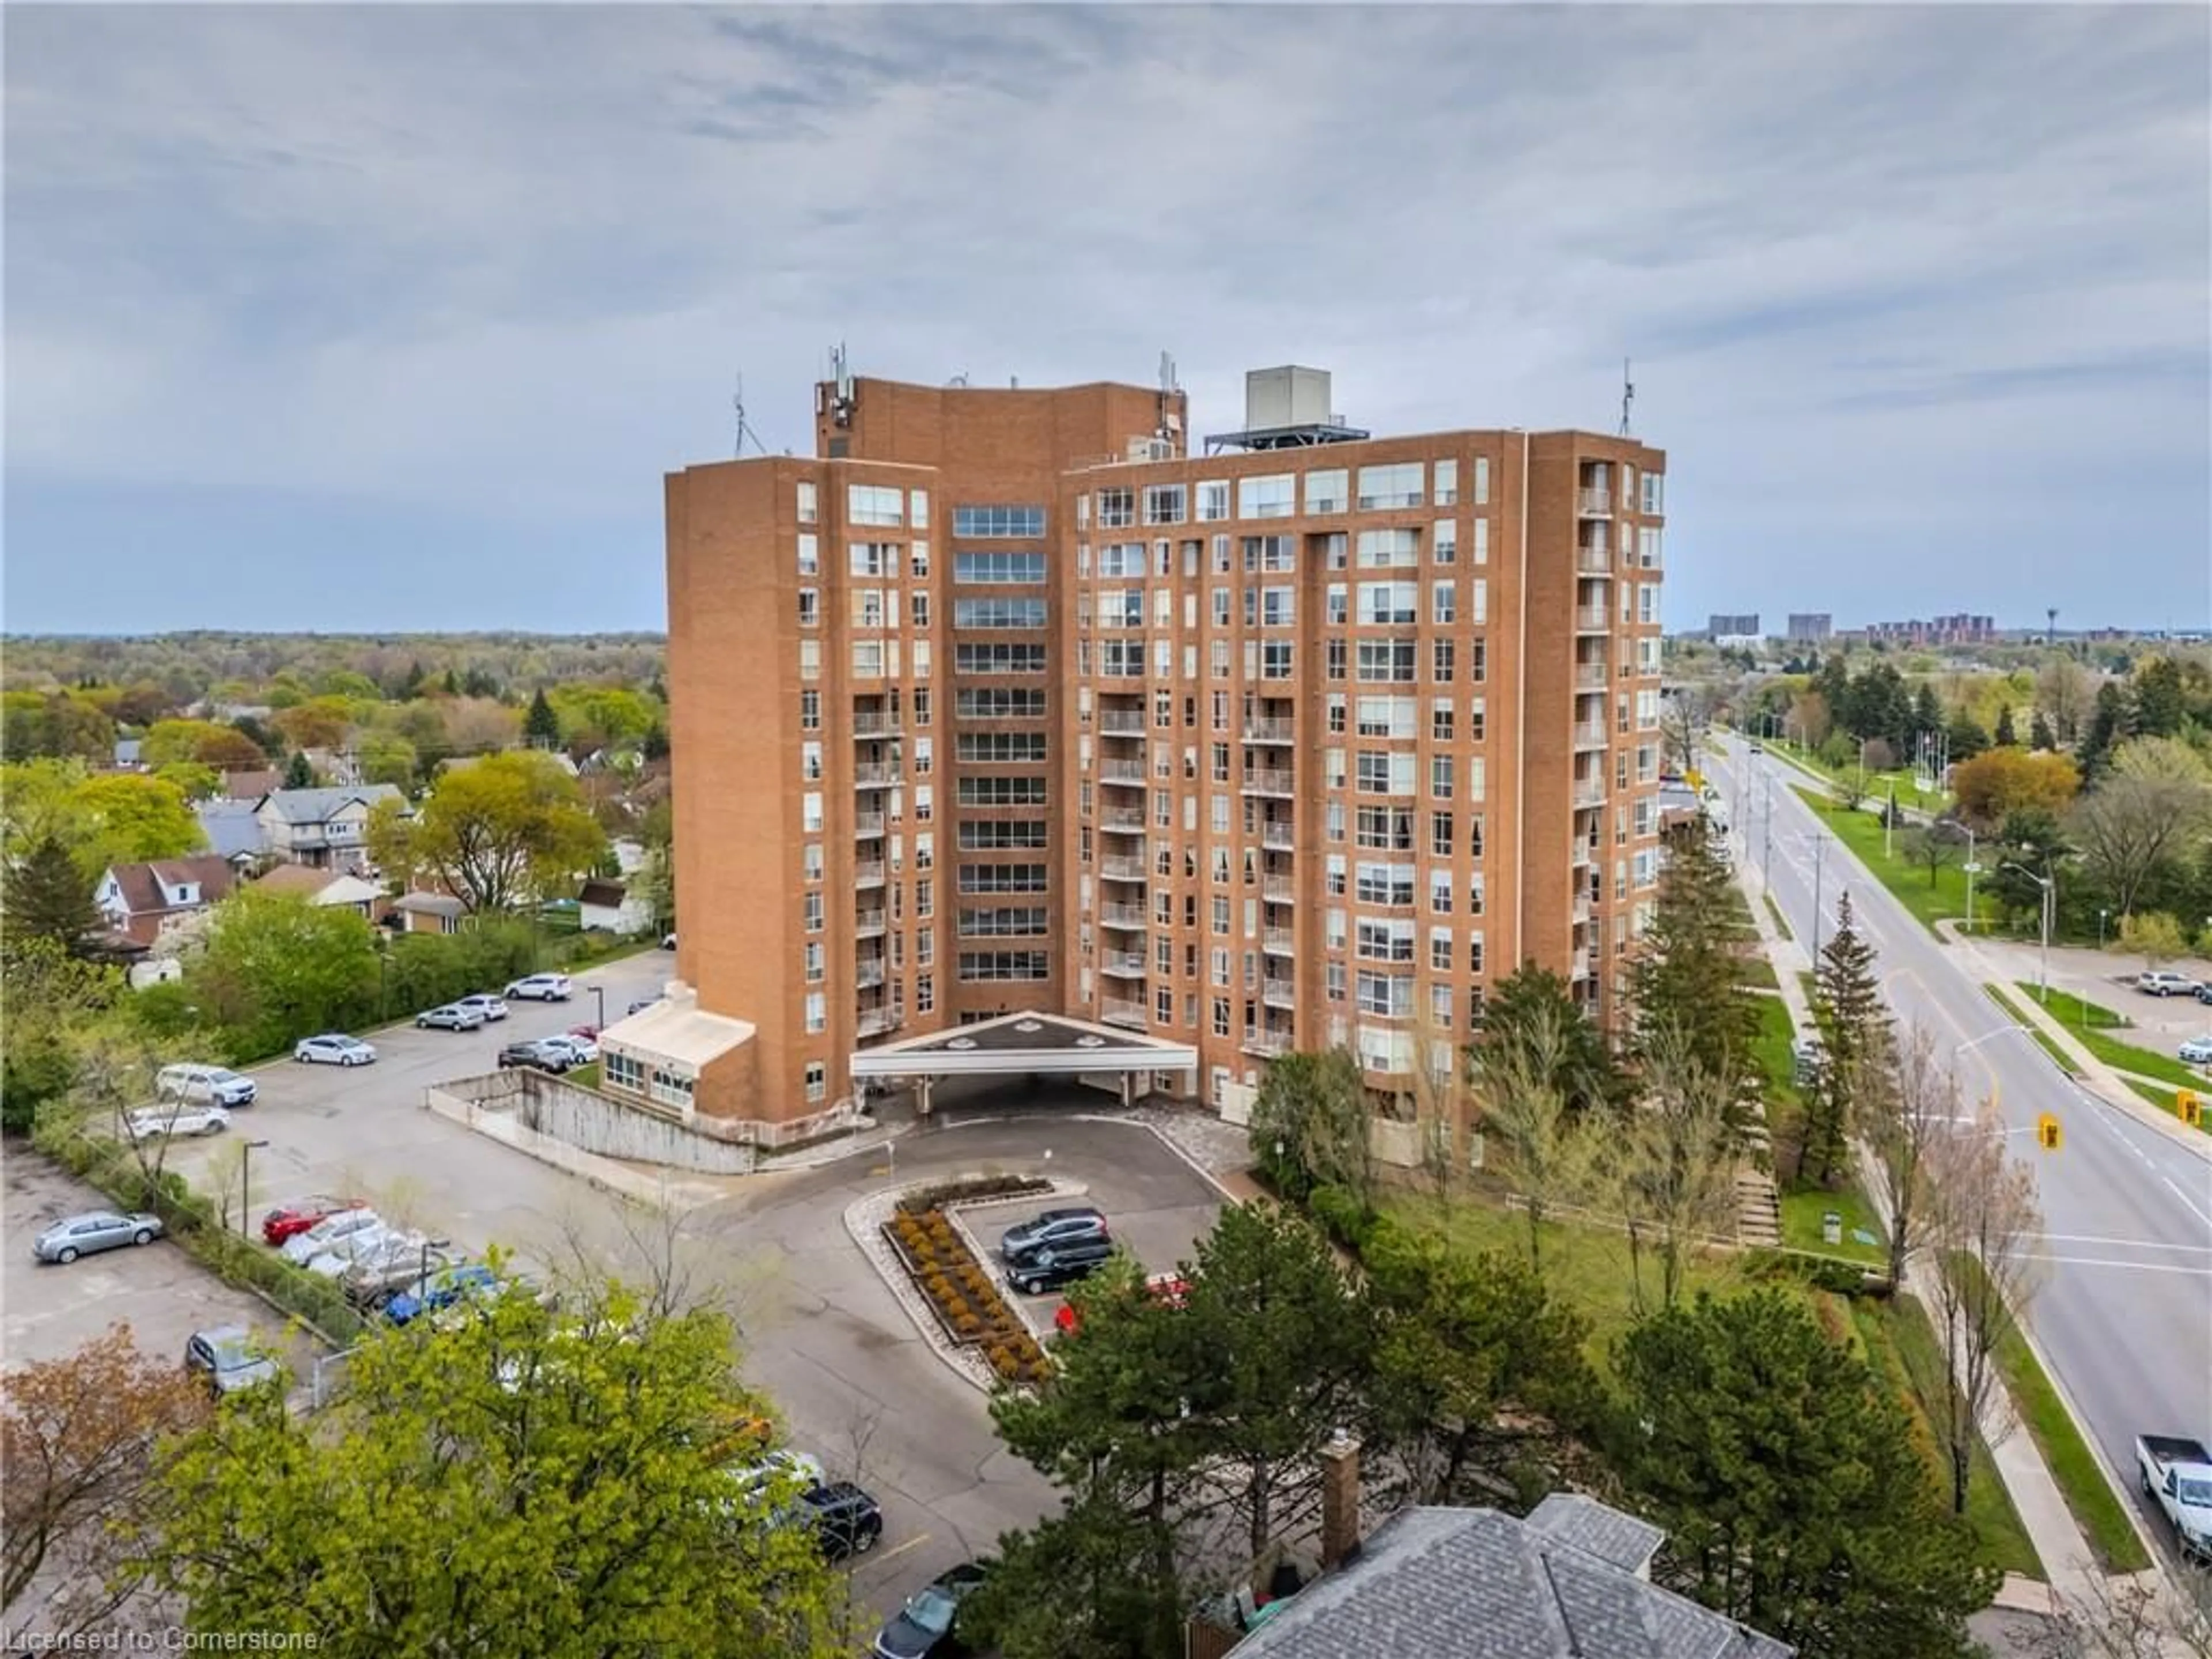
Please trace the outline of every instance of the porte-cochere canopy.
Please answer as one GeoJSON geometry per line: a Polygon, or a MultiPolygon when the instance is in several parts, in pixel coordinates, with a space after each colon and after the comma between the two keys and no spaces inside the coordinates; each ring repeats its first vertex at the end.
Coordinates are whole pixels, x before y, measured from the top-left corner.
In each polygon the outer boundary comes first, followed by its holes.
{"type": "Polygon", "coordinates": [[[1016,1012],[852,1053],[849,1073],[854,1079],[907,1078],[927,1079],[1000,1075],[1135,1074],[1155,1072],[1194,1072],[1198,1063],[1195,1048],[1064,1016],[1035,1012],[1016,1012]]]}

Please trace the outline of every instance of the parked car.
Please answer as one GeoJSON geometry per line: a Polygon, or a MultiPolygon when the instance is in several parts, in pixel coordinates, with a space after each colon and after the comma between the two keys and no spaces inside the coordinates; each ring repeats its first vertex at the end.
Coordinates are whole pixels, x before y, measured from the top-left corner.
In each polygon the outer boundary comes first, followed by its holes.
{"type": "Polygon", "coordinates": [[[295,1044],[293,1059],[301,1063],[333,1064],[352,1066],[374,1063],[378,1057],[376,1049],[366,1042],[343,1033],[325,1033],[306,1038],[295,1044]]]}
{"type": "Polygon", "coordinates": [[[455,1265],[449,1254],[417,1235],[391,1234],[356,1257],[337,1274],[343,1296],[356,1307],[379,1312],[398,1294],[419,1289],[431,1273],[455,1265]]]}
{"type": "Polygon", "coordinates": [[[426,1011],[416,1017],[415,1023],[417,1029],[442,1029],[464,1031],[478,1030],[485,1024],[484,1016],[477,1011],[458,1004],[448,1004],[426,1011]]]}
{"type": "Polygon", "coordinates": [[[283,1377],[283,1367],[258,1345],[251,1331],[244,1326],[228,1326],[194,1334],[188,1340],[183,1361],[186,1370],[204,1373],[211,1392],[219,1399],[283,1377]]]}
{"type": "Polygon", "coordinates": [[[2201,1066],[2212,1065],[2212,1036],[2199,1036],[2184,1041],[2177,1048],[2178,1058],[2185,1062],[2201,1066]]]}
{"type": "Polygon", "coordinates": [[[670,950],[677,949],[677,934],[673,930],[665,934],[661,941],[661,948],[670,950]]]}
{"type": "Polygon", "coordinates": [[[799,1517],[812,1528],[824,1554],[832,1561],[872,1550],[881,1539],[884,1523],[878,1500],[851,1482],[837,1482],[817,1486],[799,1499],[799,1517]]]}
{"type": "Polygon", "coordinates": [[[1008,1261],[1008,1279],[1022,1294],[1035,1296],[1058,1290],[1094,1273],[1111,1257],[1115,1245],[1105,1237],[1073,1238],[1041,1247],[1008,1261]]]}
{"type": "Polygon", "coordinates": [[[580,1066],[594,1063],[599,1059],[599,1049],[594,1038],[572,1032],[548,1036],[539,1040],[540,1048],[550,1053],[559,1053],[568,1056],[570,1066],[580,1066]]]}
{"type": "Polygon", "coordinates": [[[469,1298],[495,1296],[504,1285],[489,1265],[480,1262],[467,1262],[435,1267],[424,1282],[395,1291],[382,1305],[382,1312],[389,1322],[404,1325],[423,1315],[441,1311],[469,1298]]]}
{"type": "MultiPolygon", "coordinates": [[[[1188,1281],[1177,1273],[1163,1273],[1149,1276],[1142,1287],[1146,1294],[1167,1307],[1181,1307],[1187,1297],[1189,1287],[1188,1281]]],[[[1054,1314],[1054,1325],[1062,1334],[1072,1334],[1079,1328],[1080,1318],[1073,1303],[1063,1303],[1054,1314]]]]}
{"type": "Polygon", "coordinates": [[[663,999],[656,997],[633,1000],[628,1006],[625,1017],[634,1016],[651,1007],[658,1005],[663,999]]]}
{"type": "Polygon", "coordinates": [[[554,1046],[551,1038],[519,1042],[506,1045],[499,1052],[496,1063],[500,1069],[519,1068],[537,1070],[556,1075],[564,1073],[578,1063],[568,1048],[554,1046]]]}
{"type": "Polygon", "coordinates": [[[2212,1004],[2212,984],[2199,983],[2194,993],[2195,998],[2202,1003],[2212,1004]]]}
{"type": "Polygon", "coordinates": [[[571,982],[566,975],[556,973],[542,973],[529,975],[508,984],[503,994],[508,1000],[530,1000],[546,1001],[567,1001],[572,995],[571,982]]]}
{"type": "Polygon", "coordinates": [[[2166,1516],[2174,1527],[2185,1557],[2201,1556],[2212,1561],[2212,1452],[2195,1439],[2145,1434],[2136,1440],[2136,1454],[2142,1489],[2166,1516]]]}
{"type": "Polygon", "coordinates": [[[163,1224],[157,1216],[145,1212],[128,1213],[105,1211],[82,1213],[58,1220],[39,1235],[33,1246],[36,1261],[67,1265],[83,1255],[123,1246],[148,1244],[163,1234],[163,1224]]]}
{"type": "Polygon", "coordinates": [[[210,1134],[222,1132],[230,1126],[228,1110],[218,1105],[190,1106],[177,1104],[141,1109],[130,1115],[125,1125],[131,1140],[140,1141],[160,1136],[187,1134],[210,1134]]]}
{"type": "Polygon", "coordinates": [[[337,1280],[358,1265],[398,1258],[420,1250],[422,1242],[419,1235],[402,1233],[381,1224],[374,1228],[359,1231],[331,1242],[327,1248],[304,1263],[310,1273],[337,1280]]]}
{"type": "Polygon", "coordinates": [[[309,1230],[332,1215],[364,1207],[364,1200],[319,1194],[288,1201],[270,1210],[264,1217],[261,1231],[265,1243],[272,1246],[282,1245],[289,1239],[309,1230]]]}
{"type": "Polygon", "coordinates": [[[219,1066],[188,1063],[166,1066],[157,1074],[155,1093],[160,1098],[236,1108],[252,1104],[258,1093],[255,1080],[219,1066]]]}
{"type": "Polygon", "coordinates": [[[999,1251],[1009,1263],[1044,1247],[1083,1240],[1107,1240],[1111,1237],[1106,1218],[1096,1206],[1065,1206],[1044,1211],[1029,1221],[1009,1229],[1001,1237],[999,1251]]]}
{"type": "Polygon", "coordinates": [[[2172,970],[2153,970],[2139,975],[2135,985],[2140,992],[2162,998],[2176,994],[2196,995],[2203,988],[2197,981],[2172,970]]]}
{"type": "Polygon", "coordinates": [[[769,1452],[757,1462],[732,1468],[729,1476],[739,1498],[764,1494],[775,1498],[811,1492],[823,1486],[826,1474],[818,1459],[796,1449],[785,1448],[769,1452]]]}
{"type": "Polygon", "coordinates": [[[472,994],[457,1000],[454,1006],[474,1010],[487,1022],[497,1022],[508,1018],[509,1010],[507,1002],[500,997],[487,994],[472,994]]]}
{"type": "Polygon", "coordinates": [[[365,1206],[347,1208],[327,1216],[312,1226],[285,1239],[281,1247],[286,1260],[302,1266],[323,1254],[336,1242],[365,1229],[382,1229],[384,1224],[376,1212],[365,1206]]]}
{"type": "Polygon", "coordinates": [[[907,1600],[900,1613],[886,1624],[875,1638],[872,1651],[877,1659],[950,1659],[975,1651],[963,1638],[958,1615],[961,1603],[988,1577],[986,1565],[968,1561],[954,1566],[907,1600]]]}

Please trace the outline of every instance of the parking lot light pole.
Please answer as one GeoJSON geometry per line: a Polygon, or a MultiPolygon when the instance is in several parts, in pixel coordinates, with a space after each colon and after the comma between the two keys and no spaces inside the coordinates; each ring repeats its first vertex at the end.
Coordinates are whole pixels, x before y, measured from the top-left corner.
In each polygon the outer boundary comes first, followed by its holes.
{"type": "Polygon", "coordinates": [[[267,1139],[250,1139],[241,1142],[241,1232],[250,1239],[252,1236],[250,1191],[250,1167],[252,1152],[258,1149],[265,1149],[270,1144],[267,1139]]]}
{"type": "Polygon", "coordinates": [[[2000,866],[2015,871],[2038,884],[2041,890],[2040,921],[2040,957],[2039,974],[2039,995],[2040,1002],[2048,1007],[2048,957],[2054,907],[2055,878],[2038,873],[2016,862],[2008,860],[2000,866]]]}
{"type": "Polygon", "coordinates": [[[595,999],[595,1012],[597,1029],[603,1031],[605,1026],[604,988],[597,983],[587,988],[595,999]]]}
{"type": "Polygon", "coordinates": [[[416,1297],[418,1303],[427,1299],[427,1281],[428,1271],[428,1255],[433,1249],[443,1249],[450,1244],[450,1239],[430,1239],[426,1237],[422,1243],[416,1297]]]}

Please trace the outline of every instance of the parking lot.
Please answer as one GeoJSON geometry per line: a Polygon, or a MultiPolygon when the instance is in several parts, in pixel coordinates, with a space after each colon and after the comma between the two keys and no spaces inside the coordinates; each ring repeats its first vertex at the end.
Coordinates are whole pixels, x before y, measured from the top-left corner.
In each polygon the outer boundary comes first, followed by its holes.
{"type": "Polygon", "coordinates": [[[1006,1283],[1006,1266],[998,1250],[1000,1239],[1010,1230],[1050,1209],[1094,1206],[1105,1215],[1111,1241],[1138,1261],[1146,1274],[1168,1272],[1193,1256],[1197,1241],[1211,1231],[1218,1207],[1218,1196],[1192,1195],[1191,1201],[1159,1203],[1158,1190],[1146,1191],[1145,1183],[1126,1180],[1109,1165],[1103,1167],[1081,1199],[1054,1197],[988,1207],[970,1217],[969,1226],[995,1280],[1036,1330],[1049,1332],[1066,1298],[1061,1291],[1024,1297],[1006,1283]]]}

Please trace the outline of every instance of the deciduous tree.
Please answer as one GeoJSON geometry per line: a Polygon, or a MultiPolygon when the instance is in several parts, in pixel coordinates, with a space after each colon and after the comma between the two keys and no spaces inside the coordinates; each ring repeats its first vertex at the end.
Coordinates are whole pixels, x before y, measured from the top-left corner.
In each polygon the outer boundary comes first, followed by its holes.
{"type": "Polygon", "coordinates": [[[2072,804],[2081,779],[2071,757],[2054,753],[2028,753],[2011,749],[1995,750],[1955,764],[1952,769],[1952,786],[1961,815],[1984,830],[1998,826],[2008,814],[2024,809],[2060,814],[2072,804]]]}
{"type": "Polygon", "coordinates": [[[1931,1148],[1939,1136],[1949,1133],[1964,1114],[1955,1073],[1938,1062],[1935,1038],[1917,1023],[1893,1047],[1890,1085],[1875,1095],[1863,1127],[1875,1158],[1889,1220],[1889,1270],[1892,1285],[1902,1285],[1909,1255],[1918,1245],[1931,1148]]]}
{"type": "Polygon", "coordinates": [[[2095,696],[2087,672],[2069,655],[2051,655],[2037,675],[2035,701],[2039,714],[2045,717],[2057,740],[2071,742],[2080,736],[2095,696]]]}
{"type": "Polygon", "coordinates": [[[1503,1170],[1516,1189],[1527,1220],[1530,1267],[1540,1268],[1542,1223],[1548,1208],[1582,1189],[1586,1181],[1589,1152],[1594,1139],[1611,1131],[1593,1122],[1583,1129],[1568,1109],[1566,1097],[1558,1082],[1569,1046],[1565,1019],[1558,1009],[1540,1005],[1532,1010],[1528,1026],[1514,1043],[1473,1052],[1472,1083],[1478,1129],[1498,1152],[1503,1170]]]}
{"type": "Polygon", "coordinates": [[[210,1020],[229,1030],[233,1051],[241,1056],[264,1054],[305,1035],[352,1024],[369,1012],[379,976],[374,928],[361,915],[345,908],[315,906],[305,896],[249,887],[216,907],[203,954],[187,969],[187,987],[210,1020]]]}
{"type": "Polygon", "coordinates": [[[1282,1055],[1269,1066],[1255,1098],[1248,1135],[1255,1157],[1277,1189],[1300,1202],[1317,1186],[1341,1187],[1364,1207],[1370,1201],[1375,1180],[1367,1100],[1358,1060],[1341,1048],[1319,1053],[1282,1055]]]}
{"type": "MultiPolygon", "coordinates": [[[[2108,891],[2124,919],[2130,915],[2145,884],[2166,863],[2197,843],[2212,811],[2212,787],[2177,779],[2127,775],[2117,763],[2099,786],[2075,805],[2068,819],[2068,831],[2089,874],[2108,891]]],[[[2135,744],[2121,750],[2122,762],[2135,744]]]]}
{"type": "Polygon", "coordinates": [[[604,849],[605,836],[585,805],[576,782],[555,757],[535,751],[513,751],[447,767],[413,819],[406,818],[397,802],[380,802],[372,813],[367,835],[372,856],[385,867],[441,883],[473,912],[501,911],[543,896],[590,867],[604,849]]]}
{"type": "Polygon", "coordinates": [[[1840,1345],[1828,1340],[1802,1300],[1772,1288],[1717,1302],[1707,1296],[1635,1327],[1621,1343],[1617,1364],[1624,1395],[1618,1445],[1622,1476],[1669,1540],[1656,1568],[1660,1582],[1805,1654],[1832,1659],[1948,1659],[1968,1650],[1964,1619],[1987,1603],[1999,1575],[1974,1563],[1971,1535],[1942,1510],[1898,1399],[1840,1345]]]}
{"type": "Polygon", "coordinates": [[[2148,968],[2155,969],[2182,956],[2187,948],[2187,936],[2174,917],[2165,912],[2151,912],[2123,917],[2120,931],[2121,942],[2126,949],[2142,957],[2148,968]]]}
{"type": "Polygon", "coordinates": [[[1930,825],[1916,825],[1907,828],[1899,838],[1899,848],[1905,860],[1927,868],[1930,890],[1936,886],[1941,870],[1957,861],[1964,845],[1950,824],[1940,823],[1930,825]]]}

